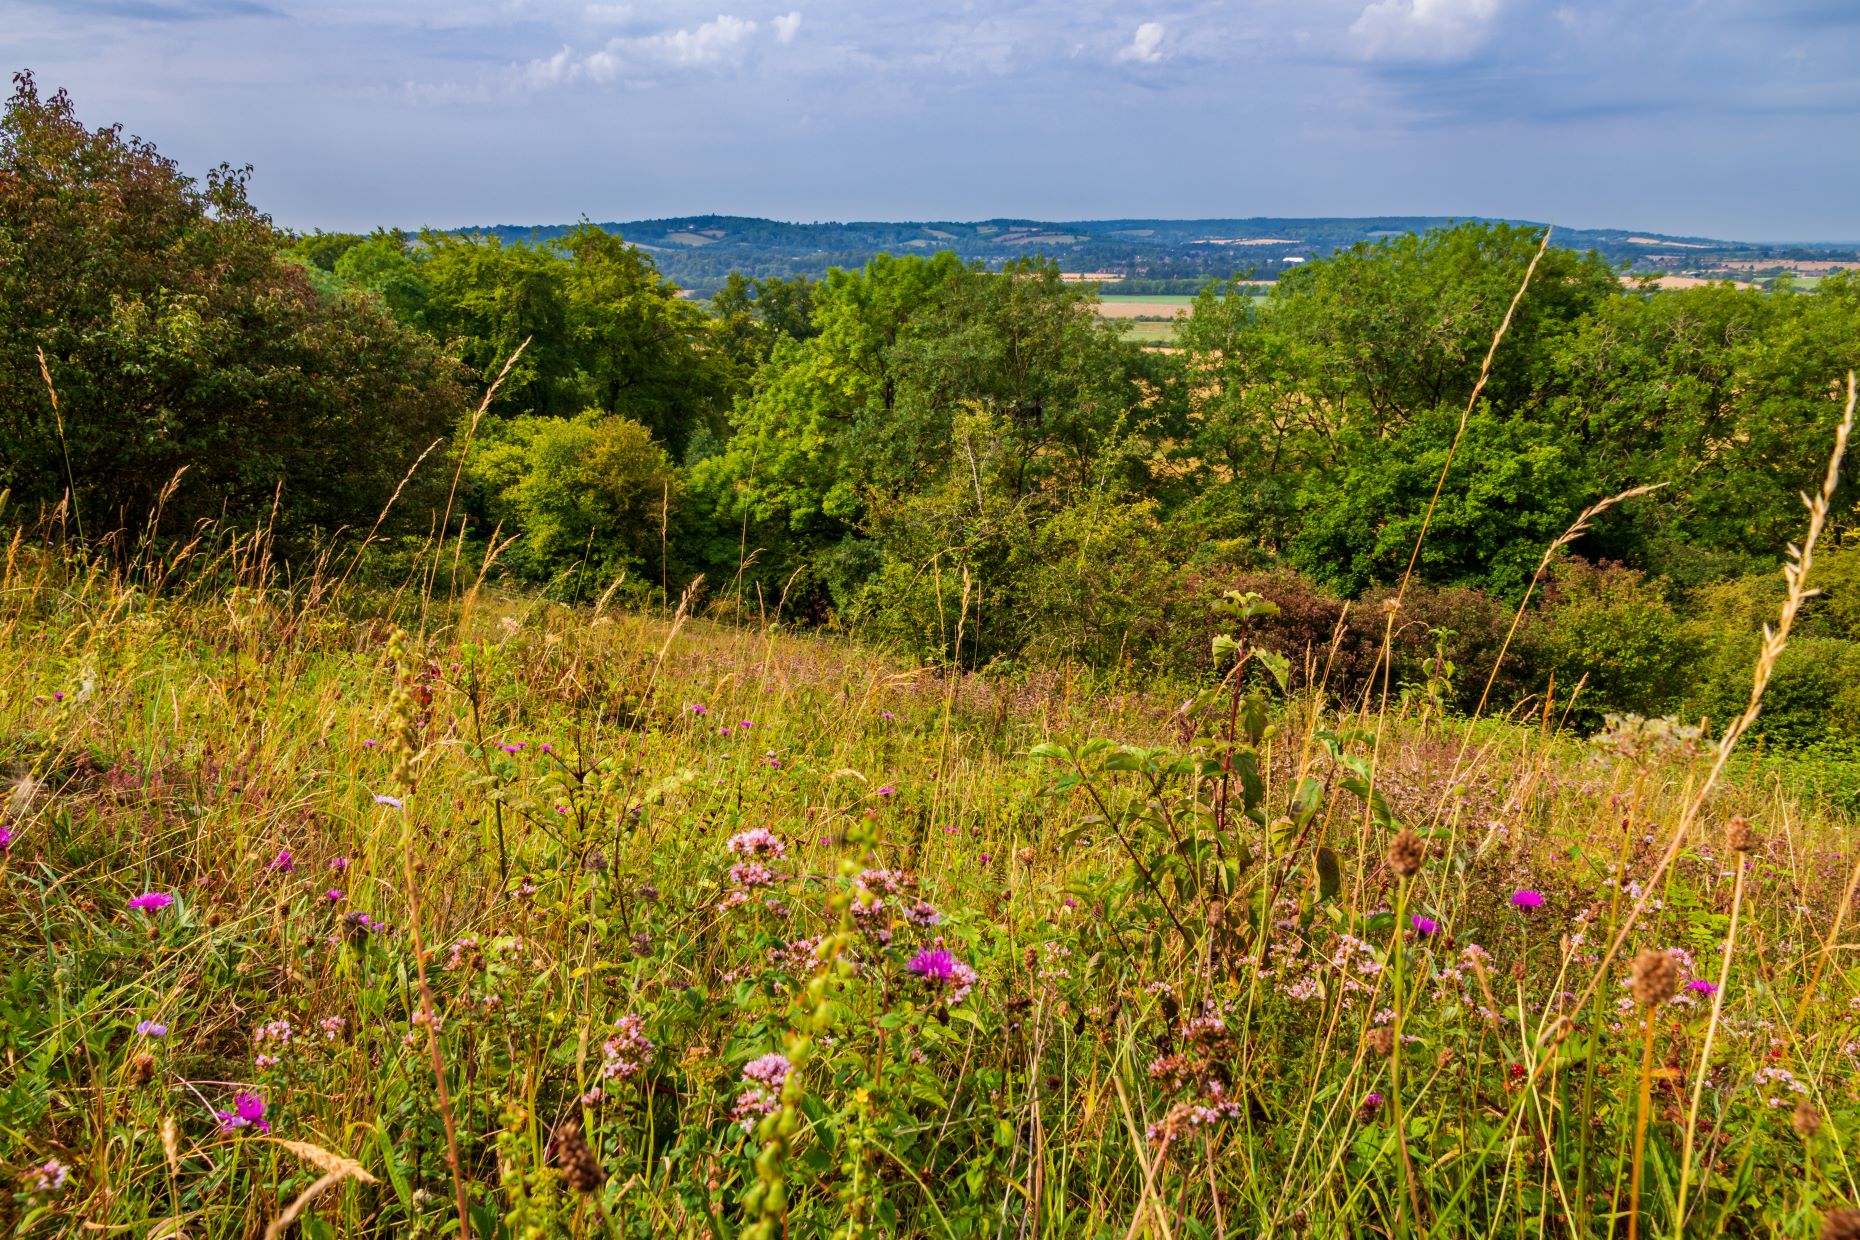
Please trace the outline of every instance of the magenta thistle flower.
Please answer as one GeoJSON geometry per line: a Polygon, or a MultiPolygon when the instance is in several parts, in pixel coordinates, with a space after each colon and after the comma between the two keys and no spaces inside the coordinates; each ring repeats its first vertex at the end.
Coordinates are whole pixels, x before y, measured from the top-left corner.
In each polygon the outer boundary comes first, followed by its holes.
{"type": "Polygon", "coordinates": [[[134,910],[153,912],[168,908],[174,903],[174,896],[167,893],[147,892],[136,896],[128,901],[127,907],[134,910]]]}
{"type": "Polygon", "coordinates": [[[1716,984],[1704,979],[1694,979],[1688,983],[1687,989],[1696,993],[1709,995],[1716,992],[1718,988],[1716,984]]]}
{"type": "Polygon", "coordinates": [[[876,795],[883,797],[891,797],[896,795],[896,790],[894,786],[886,785],[877,789],[876,795]]]}
{"type": "Polygon", "coordinates": [[[1436,920],[1417,914],[1412,916],[1411,921],[1414,929],[1421,936],[1431,936],[1437,933],[1440,928],[1436,920]]]}
{"type": "Polygon", "coordinates": [[[908,970],[928,980],[940,983],[951,981],[955,977],[956,961],[952,954],[943,948],[921,950],[907,965],[908,970]]]}
{"type": "Polygon", "coordinates": [[[265,1117],[267,1105],[264,1099],[252,1093],[242,1091],[234,1095],[232,1111],[221,1110],[216,1113],[222,1133],[229,1134],[243,1128],[252,1127],[265,1134],[270,1134],[270,1126],[265,1117]]]}
{"type": "Polygon", "coordinates": [[[350,859],[343,856],[339,856],[331,859],[328,863],[328,869],[335,871],[344,871],[350,866],[350,859]]]}
{"type": "Polygon", "coordinates": [[[347,897],[344,889],[332,887],[324,893],[325,899],[332,904],[341,902],[347,897]]]}
{"type": "Polygon", "coordinates": [[[294,859],[292,853],[288,850],[281,850],[268,866],[270,870],[283,873],[294,873],[294,859]]]}
{"type": "Polygon", "coordinates": [[[10,851],[10,847],[14,837],[12,833],[8,828],[0,825],[0,855],[10,851]]]}
{"type": "Polygon", "coordinates": [[[1544,897],[1539,891],[1525,889],[1514,892],[1510,900],[1512,905],[1521,909],[1528,909],[1540,907],[1544,904],[1544,897]]]}

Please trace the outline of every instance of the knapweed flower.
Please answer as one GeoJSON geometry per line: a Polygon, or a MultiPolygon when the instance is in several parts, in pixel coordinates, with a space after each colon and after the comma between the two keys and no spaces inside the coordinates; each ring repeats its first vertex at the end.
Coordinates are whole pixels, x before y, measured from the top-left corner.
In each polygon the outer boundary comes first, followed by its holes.
{"type": "Polygon", "coordinates": [[[704,715],[708,713],[708,707],[701,704],[690,704],[686,708],[689,713],[700,716],[704,715]]]}
{"type": "Polygon", "coordinates": [[[1544,904],[1544,897],[1539,891],[1526,889],[1514,892],[1509,902],[1515,907],[1522,909],[1530,909],[1540,907],[1544,904]]]}
{"type": "Polygon", "coordinates": [[[70,1172],[68,1167],[55,1158],[34,1169],[34,1181],[36,1190],[43,1193],[51,1193],[61,1191],[68,1181],[70,1172]]]}
{"type": "Polygon", "coordinates": [[[949,951],[940,947],[919,952],[907,965],[908,970],[928,980],[940,983],[951,981],[954,976],[955,959],[949,951]]]}
{"type": "Polygon", "coordinates": [[[889,785],[885,785],[876,790],[876,795],[882,797],[891,797],[896,795],[896,791],[895,787],[889,785]]]}
{"type": "Polygon", "coordinates": [[[349,857],[339,856],[331,859],[328,863],[328,868],[333,871],[344,871],[350,866],[350,861],[349,857]]]}
{"type": "Polygon", "coordinates": [[[1687,983],[1687,989],[1696,993],[1708,995],[1716,992],[1718,988],[1716,984],[1704,979],[1694,979],[1687,983]]]}
{"type": "Polygon", "coordinates": [[[373,796],[374,803],[398,810],[404,808],[404,803],[401,798],[386,794],[377,794],[373,796]]]}
{"type": "Polygon", "coordinates": [[[374,748],[378,746],[379,742],[373,739],[364,739],[361,744],[366,748],[374,748]]]}
{"type": "Polygon", "coordinates": [[[138,895],[129,900],[127,904],[128,909],[150,912],[156,912],[167,908],[174,903],[174,896],[168,893],[154,892],[147,892],[138,895]]]}
{"type": "Polygon", "coordinates": [[[137,1023],[135,1030],[139,1036],[158,1039],[165,1036],[170,1029],[167,1025],[151,1020],[143,1020],[137,1023]]]}
{"type": "Polygon", "coordinates": [[[731,852],[747,856],[766,855],[777,858],[785,857],[786,844],[766,827],[756,827],[733,836],[726,845],[731,852]]]}
{"type": "Polygon", "coordinates": [[[0,825],[0,854],[4,854],[8,852],[14,837],[9,829],[0,825]]]}
{"type": "Polygon", "coordinates": [[[276,857],[270,862],[267,868],[273,871],[287,874],[294,872],[294,859],[292,853],[288,850],[280,850],[276,857]]]}
{"type": "Polygon", "coordinates": [[[894,713],[890,711],[883,711],[881,714],[881,718],[887,720],[894,720],[896,717],[894,713]]]}
{"type": "Polygon", "coordinates": [[[339,903],[346,899],[346,892],[342,889],[333,887],[324,892],[324,897],[330,904],[339,903]]]}
{"type": "Polygon", "coordinates": [[[267,1105],[264,1099],[252,1093],[242,1091],[234,1095],[232,1111],[221,1110],[216,1113],[222,1134],[229,1134],[244,1128],[255,1128],[262,1133],[270,1134],[270,1126],[265,1117],[267,1105]]]}
{"type": "Polygon", "coordinates": [[[1439,929],[1438,922],[1421,914],[1412,915],[1411,923],[1417,934],[1424,937],[1431,936],[1437,933],[1439,929]]]}

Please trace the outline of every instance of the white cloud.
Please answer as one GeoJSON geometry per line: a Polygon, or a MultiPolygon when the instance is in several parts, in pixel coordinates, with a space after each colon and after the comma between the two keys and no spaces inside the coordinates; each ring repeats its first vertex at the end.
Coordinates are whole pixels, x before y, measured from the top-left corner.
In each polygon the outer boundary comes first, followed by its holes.
{"type": "Polygon", "coordinates": [[[784,15],[773,18],[771,23],[778,42],[785,45],[792,42],[801,24],[802,14],[796,10],[784,15]]]}
{"type": "Polygon", "coordinates": [[[1350,30],[1360,41],[1364,54],[1371,59],[1446,61],[1461,58],[1476,50],[1484,41],[1498,13],[1501,0],[1375,0],[1364,8],[1350,30]]]}
{"type": "Polygon", "coordinates": [[[1163,57],[1160,47],[1166,32],[1163,24],[1148,20],[1137,27],[1131,42],[1117,53],[1118,61],[1132,61],[1142,63],[1158,63],[1163,57]]]}
{"type": "MultiPolygon", "coordinates": [[[[667,70],[694,70],[739,61],[759,28],[758,22],[729,15],[723,15],[690,29],[675,29],[644,36],[615,38],[600,49],[580,57],[567,45],[550,58],[532,60],[518,72],[522,83],[534,90],[563,85],[585,78],[596,83],[641,82],[664,75],[667,70]]],[[[774,21],[776,39],[786,42],[799,22],[798,12],[774,21]]]]}

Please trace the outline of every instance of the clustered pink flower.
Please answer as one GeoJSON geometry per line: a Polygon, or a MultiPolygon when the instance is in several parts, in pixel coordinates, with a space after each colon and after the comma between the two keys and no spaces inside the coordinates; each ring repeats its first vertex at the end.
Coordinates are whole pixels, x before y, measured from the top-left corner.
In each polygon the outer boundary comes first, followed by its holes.
{"type": "Polygon", "coordinates": [[[756,827],[733,836],[728,842],[728,851],[747,856],[767,855],[778,859],[786,856],[786,844],[766,827],[756,827]]]}
{"type": "Polygon", "coordinates": [[[729,872],[731,882],[741,888],[750,888],[768,886],[774,882],[776,877],[773,871],[758,862],[747,862],[733,865],[729,872]]]}
{"type": "Polygon", "coordinates": [[[168,893],[154,892],[146,892],[131,898],[126,905],[129,909],[150,912],[156,912],[167,908],[174,903],[174,896],[168,893]]]}
{"type": "Polygon", "coordinates": [[[735,1101],[730,1118],[748,1134],[760,1117],[772,1113],[778,1106],[781,1089],[792,1068],[790,1061],[780,1053],[771,1053],[753,1060],[742,1069],[741,1079],[748,1085],[735,1101]]]}
{"type": "Polygon", "coordinates": [[[645,1036],[643,1018],[636,1014],[628,1014],[617,1019],[615,1023],[616,1032],[604,1042],[601,1075],[604,1080],[627,1079],[639,1073],[652,1058],[655,1045],[645,1036]]]}

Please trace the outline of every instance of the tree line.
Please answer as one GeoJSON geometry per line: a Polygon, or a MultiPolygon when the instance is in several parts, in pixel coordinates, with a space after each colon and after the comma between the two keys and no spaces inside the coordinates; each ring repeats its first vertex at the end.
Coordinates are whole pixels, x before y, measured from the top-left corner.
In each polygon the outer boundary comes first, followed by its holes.
{"type": "MultiPolygon", "coordinates": [[[[269,525],[289,555],[368,529],[400,487],[390,532],[414,542],[434,536],[509,543],[499,569],[529,587],[589,598],[607,589],[662,602],[702,573],[712,607],[779,613],[970,665],[1070,659],[1183,672],[1204,664],[1199,601],[1239,582],[1268,582],[1284,600],[1283,635],[1348,684],[1346,600],[1371,601],[1401,578],[1432,504],[1398,643],[1416,690],[1476,696],[1505,627],[1547,547],[1589,503],[1639,484],[1662,488],[1603,513],[1547,582],[1505,669],[1516,698],[1554,676],[1588,677],[1582,710],[1715,711],[1719,673],[1755,635],[1782,547],[1801,529],[1800,493],[1818,482],[1846,371],[1860,363],[1860,279],[1830,276],[1814,292],[1626,289],[1605,259],[1552,245],[1542,256],[1470,414],[1488,346],[1541,241],[1536,230],[1476,223],[1362,244],[1284,274],[1262,300],[1239,286],[1205,286],[1172,351],[1140,348],[1094,314],[1095,293],[1035,257],[993,271],[946,254],[880,258],[818,279],[729,277],[706,303],[682,295],[641,251],[590,223],[539,243],[435,232],[289,235],[249,202],[247,169],[220,167],[198,181],[121,128],[86,129],[63,92],[46,96],[22,73],[0,124],[0,478],[13,516],[63,507],[93,540],[118,529],[181,535],[201,520],[269,525]]],[[[1860,552],[1846,553],[1857,493],[1840,493],[1828,586],[1808,622],[1813,658],[1795,660],[1802,709],[1769,716],[1804,745],[1860,730],[1860,552]]]]}

